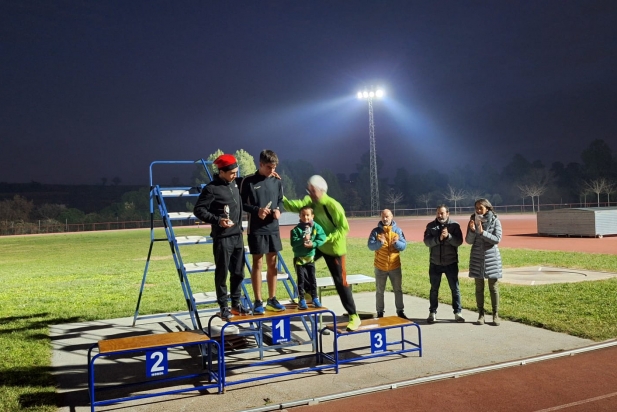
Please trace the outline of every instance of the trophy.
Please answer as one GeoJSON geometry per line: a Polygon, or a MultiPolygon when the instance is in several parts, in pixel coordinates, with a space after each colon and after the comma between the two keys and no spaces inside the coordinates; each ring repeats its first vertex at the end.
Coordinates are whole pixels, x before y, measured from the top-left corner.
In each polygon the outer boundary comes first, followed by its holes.
{"type": "Polygon", "coordinates": [[[230,220],[230,212],[229,205],[224,205],[223,210],[223,217],[227,220],[229,221],[230,226],[233,226],[234,223],[230,220]]]}
{"type": "Polygon", "coordinates": [[[304,230],[304,244],[308,244],[310,242],[311,228],[311,227],[307,225],[304,230]]]}

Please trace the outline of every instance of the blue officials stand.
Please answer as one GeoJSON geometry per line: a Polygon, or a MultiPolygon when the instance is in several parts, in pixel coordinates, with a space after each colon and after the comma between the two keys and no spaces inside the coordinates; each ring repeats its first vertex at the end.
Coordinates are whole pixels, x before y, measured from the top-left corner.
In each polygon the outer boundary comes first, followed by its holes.
{"type": "Polygon", "coordinates": [[[213,272],[215,268],[214,262],[184,262],[181,253],[181,248],[186,246],[207,245],[212,243],[212,239],[207,236],[177,236],[174,231],[173,223],[179,221],[190,221],[194,222],[198,219],[191,212],[185,211],[169,211],[166,202],[166,198],[179,198],[184,199],[188,202],[195,203],[205,185],[177,187],[162,187],[154,183],[153,168],[157,165],[186,165],[195,164],[203,168],[208,179],[213,180],[209,167],[213,162],[202,159],[194,161],[155,161],[150,164],[150,244],[134,316],[133,327],[139,318],[139,309],[145,286],[154,242],[167,242],[169,245],[192,325],[186,325],[178,318],[178,314],[169,314],[186,329],[201,330],[202,328],[197,306],[216,303],[216,296],[214,292],[209,292],[193,294],[188,275],[198,273],[213,272]],[[155,234],[155,212],[158,212],[162,220],[165,234],[165,238],[157,238],[155,234]]]}
{"type": "MultiPolygon", "coordinates": [[[[221,373],[223,390],[227,386],[239,384],[277,377],[332,368],[338,373],[338,362],[321,364],[321,353],[317,350],[319,333],[318,326],[318,319],[320,315],[329,314],[332,318],[336,329],[336,316],[332,311],[326,308],[309,308],[305,310],[298,310],[296,304],[287,304],[286,310],[278,312],[267,312],[262,315],[245,315],[235,316],[223,325],[220,335],[221,339],[220,347],[225,348],[226,328],[236,326],[245,333],[254,334],[258,345],[255,349],[235,351],[230,354],[222,353],[221,357],[222,369],[221,373]],[[309,326],[306,330],[309,339],[305,342],[292,342],[291,323],[291,318],[299,318],[306,322],[307,317],[309,326]],[[313,351],[305,354],[287,353],[282,350],[288,344],[294,345],[306,343],[313,343],[313,351]],[[259,360],[248,360],[242,363],[236,354],[259,350],[259,360]],[[272,345],[263,346],[264,331],[267,327],[272,335],[272,345]],[[293,370],[288,363],[282,370],[274,368],[287,361],[299,361],[293,370]],[[232,356],[236,362],[227,362],[227,356],[232,356]],[[265,352],[269,352],[273,356],[264,357],[265,352]],[[263,367],[269,364],[272,368],[263,367]],[[246,374],[241,374],[242,370],[246,371],[246,374]]],[[[219,317],[215,314],[208,322],[207,333],[211,333],[213,320],[219,317]]]]}
{"type": "Polygon", "coordinates": [[[413,321],[394,316],[363,320],[361,326],[355,331],[346,331],[347,323],[325,325],[319,332],[319,352],[322,360],[327,360],[336,365],[372,358],[393,355],[398,355],[411,352],[417,352],[422,357],[422,340],[420,326],[413,321]],[[341,349],[339,339],[360,334],[366,334],[369,344],[362,346],[356,345],[346,349],[341,349]],[[323,336],[327,330],[333,333],[333,349],[330,353],[324,349],[323,336]],[[417,332],[417,341],[412,341],[406,338],[405,331],[410,328],[417,332]],[[397,332],[401,339],[388,338],[388,332],[397,332]],[[351,355],[343,359],[338,356],[347,352],[351,355]],[[367,353],[361,353],[363,350],[371,350],[367,353]]]}
{"type": "Polygon", "coordinates": [[[158,334],[135,336],[102,340],[91,346],[88,352],[88,390],[90,398],[91,411],[94,412],[96,406],[115,404],[126,401],[180,393],[190,391],[199,391],[207,389],[214,389],[221,394],[223,387],[223,363],[218,343],[210,338],[202,331],[184,331],[158,334]],[[168,350],[181,347],[185,350],[191,346],[199,346],[202,355],[201,369],[195,373],[187,373],[178,367],[178,362],[173,368],[169,363],[168,350]],[[95,381],[95,361],[101,357],[110,357],[114,359],[103,366],[104,372],[98,375],[103,377],[111,375],[110,369],[123,369],[120,374],[125,383],[111,385],[107,384],[97,385],[95,381]],[[104,399],[99,399],[95,393],[113,389],[117,390],[121,388],[127,388],[124,396],[104,399]],[[142,364],[143,378],[134,370],[128,369],[128,364],[117,360],[123,357],[129,357],[142,364]],[[152,392],[152,387],[157,388],[165,387],[164,383],[173,382],[177,385],[178,381],[188,381],[188,387],[163,390],[152,392]],[[212,352],[217,352],[216,368],[212,360],[212,352]],[[206,346],[213,346],[212,350],[206,350],[206,346]],[[144,392],[149,384],[150,392],[144,392]],[[207,379],[207,384],[201,381],[207,379]]]}

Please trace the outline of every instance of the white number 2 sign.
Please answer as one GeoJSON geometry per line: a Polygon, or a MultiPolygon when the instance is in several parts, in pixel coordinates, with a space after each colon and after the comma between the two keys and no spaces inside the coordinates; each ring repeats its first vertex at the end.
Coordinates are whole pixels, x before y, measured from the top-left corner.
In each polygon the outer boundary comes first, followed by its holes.
{"type": "Polygon", "coordinates": [[[168,373],[168,361],[167,352],[166,348],[161,350],[151,351],[146,351],[146,376],[151,377],[165,375],[168,373]]]}

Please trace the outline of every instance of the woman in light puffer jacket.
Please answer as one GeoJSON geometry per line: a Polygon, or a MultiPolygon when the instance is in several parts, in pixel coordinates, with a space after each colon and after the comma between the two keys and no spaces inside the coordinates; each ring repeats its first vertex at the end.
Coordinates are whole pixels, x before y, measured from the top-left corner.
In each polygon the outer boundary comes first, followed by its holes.
{"type": "Polygon", "coordinates": [[[474,278],[476,287],[476,300],[479,313],[477,324],[484,324],[484,295],[485,283],[484,279],[488,279],[494,325],[498,326],[501,322],[498,314],[499,306],[499,296],[498,281],[502,276],[502,262],[498,245],[502,237],[502,229],[501,224],[490,202],[486,199],[482,198],[475,201],[476,214],[472,214],[467,229],[465,241],[472,246],[469,267],[469,277],[474,278]]]}

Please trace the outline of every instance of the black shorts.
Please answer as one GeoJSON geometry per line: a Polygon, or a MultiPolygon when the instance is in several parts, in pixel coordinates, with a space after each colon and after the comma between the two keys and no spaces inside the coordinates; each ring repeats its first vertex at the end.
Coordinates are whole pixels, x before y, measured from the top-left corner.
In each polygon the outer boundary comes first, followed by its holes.
{"type": "Polygon", "coordinates": [[[261,235],[249,234],[247,238],[250,254],[254,255],[258,255],[270,253],[274,253],[278,252],[282,250],[282,245],[279,233],[274,233],[272,234],[261,235]]]}

